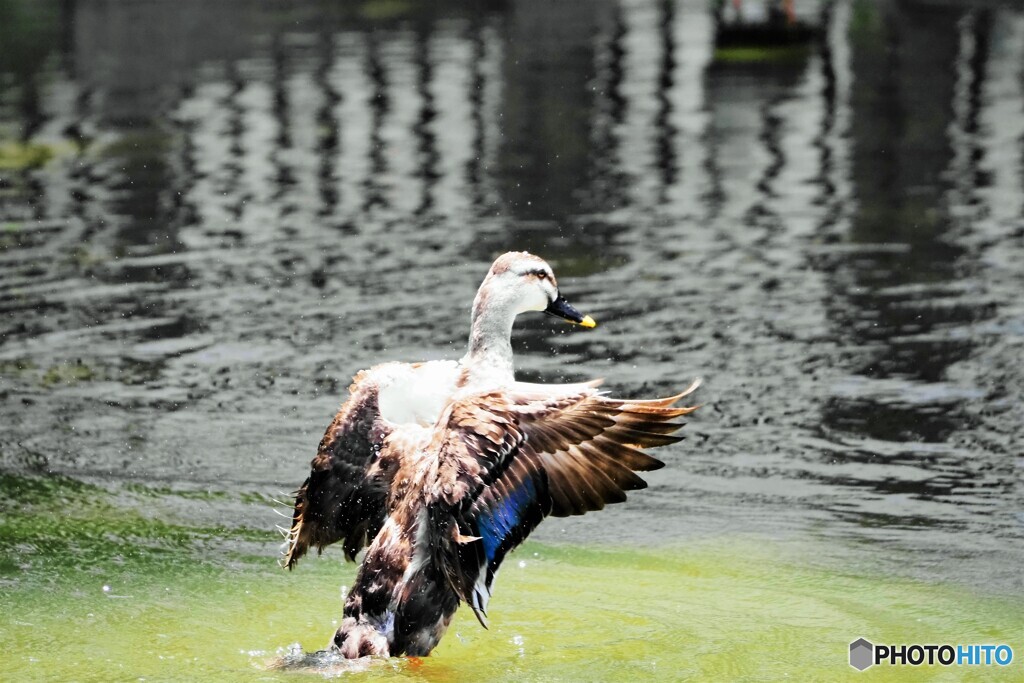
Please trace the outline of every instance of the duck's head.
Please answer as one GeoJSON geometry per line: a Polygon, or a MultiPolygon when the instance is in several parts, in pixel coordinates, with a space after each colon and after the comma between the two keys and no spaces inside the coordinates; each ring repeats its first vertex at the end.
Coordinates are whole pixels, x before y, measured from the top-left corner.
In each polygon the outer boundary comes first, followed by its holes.
{"type": "Polygon", "coordinates": [[[495,260],[478,293],[474,306],[474,316],[479,315],[486,308],[509,309],[513,316],[528,311],[542,311],[588,328],[596,327],[596,323],[589,315],[585,316],[572,306],[560,295],[556,279],[550,265],[542,259],[527,252],[507,252],[495,260]]]}

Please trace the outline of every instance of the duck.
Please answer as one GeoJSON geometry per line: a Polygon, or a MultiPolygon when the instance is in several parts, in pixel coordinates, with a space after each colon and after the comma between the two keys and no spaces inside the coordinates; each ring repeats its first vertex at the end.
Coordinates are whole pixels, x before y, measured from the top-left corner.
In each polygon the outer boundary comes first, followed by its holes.
{"type": "Polygon", "coordinates": [[[348,389],[349,395],[326,430],[311,464],[310,474],[296,492],[291,525],[286,534],[283,565],[291,570],[312,547],[320,553],[328,546],[341,541],[346,560],[354,562],[357,554],[376,536],[385,518],[385,492],[380,483],[366,477],[367,470],[386,439],[416,438],[423,428],[432,427],[455,392],[511,385],[530,391],[570,391],[590,384],[541,385],[515,382],[511,335],[513,321],[520,313],[537,310],[589,329],[597,325],[591,316],[584,316],[561,295],[551,265],[527,252],[507,252],[495,259],[478,290],[472,306],[468,350],[460,361],[386,362],[356,373],[348,389]]]}
{"type": "Polygon", "coordinates": [[[345,400],[321,441],[308,478],[297,491],[283,564],[291,570],[307,551],[342,541],[345,558],[351,562],[366,549],[344,604],[342,620],[327,648],[345,658],[429,655],[444,636],[459,605],[468,604],[484,629],[495,579],[503,560],[546,518],[580,515],[625,501],[627,492],[647,487],[638,473],[662,468],[665,464],[643,450],[679,442],[680,419],[698,407],[676,405],[698,388],[700,379],[675,396],[653,399],[614,399],[599,389],[600,380],[566,384],[529,383],[516,381],[510,335],[517,315],[538,310],[590,329],[597,324],[565,301],[549,263],[527,252],[509,252],[495,259],[476,294],[472,309],[468,350],[461,360],[418,363],[387,362],[356,374],[345,400]]]}

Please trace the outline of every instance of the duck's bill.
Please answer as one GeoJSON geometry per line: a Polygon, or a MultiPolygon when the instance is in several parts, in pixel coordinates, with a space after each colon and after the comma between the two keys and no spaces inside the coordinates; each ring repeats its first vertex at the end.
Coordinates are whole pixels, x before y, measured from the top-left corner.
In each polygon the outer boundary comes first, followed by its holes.
{"type": "Polygon", "coordinates": [[[590,315],[585,316],[572,306],[560,295],[548,305],[544,312],[550,315],[562,318],[576,324],[589,328],[596,327],[596,323],[590,315]]]}

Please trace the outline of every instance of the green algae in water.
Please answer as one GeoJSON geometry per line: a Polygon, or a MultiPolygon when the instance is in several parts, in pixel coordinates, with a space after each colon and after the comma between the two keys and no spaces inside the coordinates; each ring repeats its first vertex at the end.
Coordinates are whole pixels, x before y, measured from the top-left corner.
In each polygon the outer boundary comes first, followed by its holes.
{"type": "Polygon", "coordinates": [[[58,384],[71,384],[84,381],[89,381],[95,378],[96,372],[89,366],[84,364],[80,361],[51,366],[43,376],[41,382],[45,386],[49,387],[58,384]]]}
{"type": "Polygon", "coordinates": [[[404,16],[411,13],[415,7],[414,3],[397,0],[372,0],[362,4],[359,9],[359,15],[368,20],[381,20],[392,19],[404,16]]]}
{"type": "MultiPolygon", "coordinates": [[[[956,587],[822,568],[813,547],[798,550],[759,538],[735,538],[671,548],[632,550],[527,544],[505,562],[491,603],[489,631],[481,628],[468,610],[461,610],[438,650],[420,663],[398,660],[359,666],[359,680],[480,681],[677,680],[957,680],[1020,679],[1020,667],[873,669],[861,674],[846,665],[848,642],[862,635],[878,642],[1005,642],[1023,652],[1024,613],[1020,599],[984,597],[956,587]]],[[[103,492],[71,482],[37,483],[21,489],[18,506],[5,494],[0,540],[3,557],[15,557],[31,546],[36,562],[4,564],[0,603],[6,621],[0,635],[5,680],[300,680],[329,673],[323,670],[273,670],[293,642],[310,652],[327,644],[341,615],[342,586],[351,584],[356,568],[339,562],[340,552],[306,560],[291,574],[276,567],[276,546],[265,533],[250,530],[244,535],[265,540],[266,556],[243,555],[216,545],[216,535],[231,536],[230,530],[193,529],[148,519],[105,501],[103,492]]],[[[0,490],[10,491],[20,480],[5,477],[0,490]]],[[[329,672],[352,675],[345,664],[329,672]]]]}
{"type": "Polygon", "coordinates": [[[716,48],[714,52],[714,61],[722,63],[736,63],[740,64],[755,63],[785,63],[801,61],[807,58],[810,53],[810,48],[805,45],[795,45],[769,46],[740,46],[716,48]]]}
{"type": "MultiPolygon", "coordinates": [[[[891,642],[1011,642],[1024,626],[1018,604],[972,596],[946,587],[806,570],[751,548],[698,548],[632,553],[527,545],[503,572],[492,606],[490,631],[485,631],[462,609],[442,645],[416,668],[405,662],[369,667],[361,676],[370,679],[405,677],[427,680],[578,680],[584,670],[589,680],[622,680],[632,677],[665,680],[831,680],[858,675],[845,664],[847,643],[860,635],[891,642]]],[[[134,578],[115,569],[58,590],[17,592],[3,596],[4,614],[11,615],[0,641],[10,673],[18,680],[103,680],[144,677],[148,680],[251,680],[258,672],[262,679],[295,680],[295,672],[270,672],[275,656],[295,640],[311,651],[327,643],[341,611],[340,585],[351,581],[354,569],[323,559],[291,574],[263,570],[248,562],[234,571],[201,564],[172,573],[134,578]]],[[[871,679],[906,678],[924,681],[940,671],[870,670],[871,679]]],[[[956,677],[989,678],[997,670],[955,670],[956,677]]]]}
{"type": "Polygon", "coordinates": [[[0,360],[0,375],[19,375],[29,372],[36,370],[36,366],[30,359],[16,358],[10,359],[0,360]]]}
{"type": "Polygon", "coordinates": [[[2,143],[0,147],[0,170],[17,170],[38,168],[46,164],[56,154],[50,146],[32,143],[2,143]]]}

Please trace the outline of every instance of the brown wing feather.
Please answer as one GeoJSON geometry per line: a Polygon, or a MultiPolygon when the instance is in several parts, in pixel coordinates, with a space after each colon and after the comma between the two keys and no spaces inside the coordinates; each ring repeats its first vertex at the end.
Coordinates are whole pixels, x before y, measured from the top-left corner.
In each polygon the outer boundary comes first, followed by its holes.
{"type": "Polygon", "coordinates": [[[474,499],[481,489],[494,483],[507,466],[509,457],[522,445],[526,438],[519,426],[519,421],[504,392],[494,391],[451,403],[440,418],[428,451],[437,454],[438,474],[435,490],[427,492],[429,502],[442,502],[449,506],[459,505],[474,499]]]}
{"type": "Polygon", "coordinates": [[[349,390],[351,395],[339,410],[320,443],[317,454],[311,462],[311,473],[297,492],[284,564],[290,570],[311,546],[321,551],[325,546],[343,540],[345,557],[350,561],[378,532],[385,518],[386,490],[380,481],[367,477],[367,470],[389,430],[387,425],[380,417],[377,386],[367,371],[357,374],[349,390]]]}
{"type": "Polygon", "coordinates": [[[606,503],[625,501],[625,491],[645,487],[645,482],[633,472],[658,469],[664,464],[639,449],[665,445],[679,441],[680,437],[673,435],[683,425],[673,419],[692,413],[697,407],[672,408],[673,404],[696,389],[698,382],[683,392],[669,398],[639,401],[608,398],[592,390],[556,400],[537,400],[528,396],[519,398],[516,405],[531,449],[523,455],[533,459],[545,470],[553,500],[552,514],[556,516],[575,515],[602,508],[606,503]]]}
{"type": "Polygon", "coordinates": [[[579,515],[626,499],[626,491],[647,486],[635,472],[662,468],[663,463],[640,450],[679,441],[672,433],[684,425],[673,420],[694,411],[696,407],[674,408],[673,404],[697,388],[696,382],[686,392],[664,399],[641,401],[609,399],[591,388],[583,387],[568,395],[544,395],[539,392],[496,391],[467,398],[450,405],[429,449],[438,455],[438,489],[427,502],[448,509],[453,518],[450,537],[438,547],[450,581],[461,599],[471,604],[482,624],[493,578],[505,555],[523,541],[545,516],[579,515]]]}

